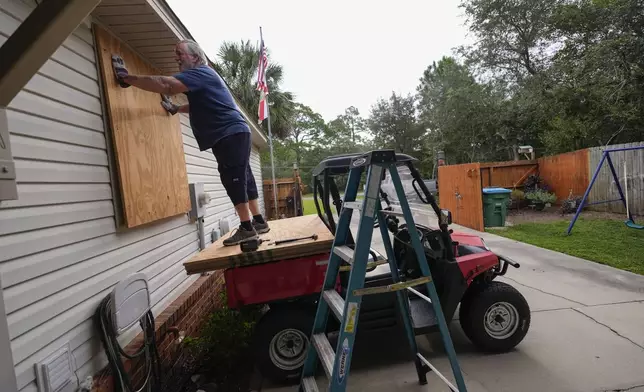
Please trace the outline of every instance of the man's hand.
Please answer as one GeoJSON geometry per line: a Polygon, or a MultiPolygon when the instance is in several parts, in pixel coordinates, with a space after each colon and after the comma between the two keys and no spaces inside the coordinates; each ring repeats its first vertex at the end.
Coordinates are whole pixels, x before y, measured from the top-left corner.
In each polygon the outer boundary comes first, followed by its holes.
{"type": "Polygon", "coordinates": [[[129,74],[124,62],[122,58],[118,55],[112,55],[112,64],[113,70],[116,76],[117,81],[121,87],[125,88],[130,87],[130,84],[126,83],[124,80],[129,74]]]}
{"type": "Polygon", "coordinates": [[[179,110],[179,106],[173,103],[172,102],[168,96],[164,94],[162,94],[162,99],[161,104],[166,111],[173,115],[175,115],[179,110]]]}

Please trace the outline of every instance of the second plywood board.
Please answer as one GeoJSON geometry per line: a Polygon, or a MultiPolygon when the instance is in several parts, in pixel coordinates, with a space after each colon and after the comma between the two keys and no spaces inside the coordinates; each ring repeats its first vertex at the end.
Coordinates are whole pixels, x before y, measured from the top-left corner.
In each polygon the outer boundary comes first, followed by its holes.
{"type": "Polygon", "coordinates": [[[272,221],[268,222],[271,229],[268,233],[263,234],[259,237],[268,241],[261,244],[257,251],[251,252],[241,252],[239,245],[235,246],[224,246],[222,241],[230,236],[231,232],[221,238],[183,264],[187,273],[192,274],[234,267],[239,267],[325,253],[331,250],[334,236],[316,214],[296,217],[272,221]],[[314,234],[319,235],[317,240],[310,239],[272,246],[271,242],[292,238],[310,236],[314,234]]]}
{"type": "Polygon", "coordinates": [[[119,178],[125,226],[133,227],[184,213],[190,210],[190,202],[186,167],[179,118],[168,114],[160,104],[161,94],[149,92],[135,87],[121,88],[116,81],[111,63],[111,56],[116,53],[122,57],[130,74],[145,75],[156,75],[160,73],[112,35],[95,25],[94,27],[99,55],[100,68],[106,97],[119,178]]]}

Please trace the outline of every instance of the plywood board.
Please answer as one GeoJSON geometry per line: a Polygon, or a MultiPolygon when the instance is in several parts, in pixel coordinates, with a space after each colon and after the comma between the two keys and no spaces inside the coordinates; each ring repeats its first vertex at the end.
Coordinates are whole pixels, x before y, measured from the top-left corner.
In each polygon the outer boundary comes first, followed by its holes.
{"type": "Polygon", "coordinates": [[[231,235],[233,230],[184,263],[187,274],[194,274],[209,271],[264,263],[324,253],[330,251],[334,239],[333,235],[323,223],[316,214],[296,217],[271,221],[269,223],[271,230],[267,233],[260,235],[261,239],[268,240],[261,244],[257,251],[251,252],[241,252],[239,245],[235,246],[224,246],[223,241],[231,235]],[[317,240],[305,240],[277,245],[270,244],[275,241],[292,238],[309,236],[315,234],[319,235],[317,240]]]}
{"type": "Polygon", "coordinates": [[[187,175],[179,117],[169,115],[160,104],[161,98],[160,94],[145,91],[136,87],[122,88],[117,84],[111,65],[111,54],[119,54],[123,59],[130,73],[147,75],[160,73],[116,38],[98,26],[94,25],[99,57],[100,68],[107,105],[117,165],[123,209],[123,219],[126,227],[134,227],[165,218],[185,213],[190,210],[190,202],[187,175]]]}

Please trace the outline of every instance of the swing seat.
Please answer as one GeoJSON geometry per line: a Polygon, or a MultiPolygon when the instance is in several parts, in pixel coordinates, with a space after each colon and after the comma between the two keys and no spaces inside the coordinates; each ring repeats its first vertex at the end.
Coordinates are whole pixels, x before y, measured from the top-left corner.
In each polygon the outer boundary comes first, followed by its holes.
{"type": "Polygon", "coordinates": [[[625,221],[626,226],[635,229],[644,229],[644,225],[641,225],[637,224],[631,220],[629,219],[625,221]]]}

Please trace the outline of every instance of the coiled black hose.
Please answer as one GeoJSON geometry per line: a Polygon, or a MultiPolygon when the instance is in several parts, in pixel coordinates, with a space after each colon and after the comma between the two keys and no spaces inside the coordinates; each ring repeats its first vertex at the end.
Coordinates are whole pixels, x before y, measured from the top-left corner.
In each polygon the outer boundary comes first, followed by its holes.
{"type": "Polygon", "coordinates": [[[95,313],[95,321],[100,333],[99,334],[107,357],[114,381],[115,392],[157,392],[161,389],[160,370],[160,361],[155,338],[154,317],[150,309],[139,321],[144,335],[143,345],[139,351],[131,355],[127,354],[119,344],[114,326],[111,303],[111,295],[107,295],[101,302],[95,313]],[[144,356],[145,374],[145,379],[141,387],[137,389],[133,385],[130,377],[123,364],[122,357],[132,360],[144,356]]]}

